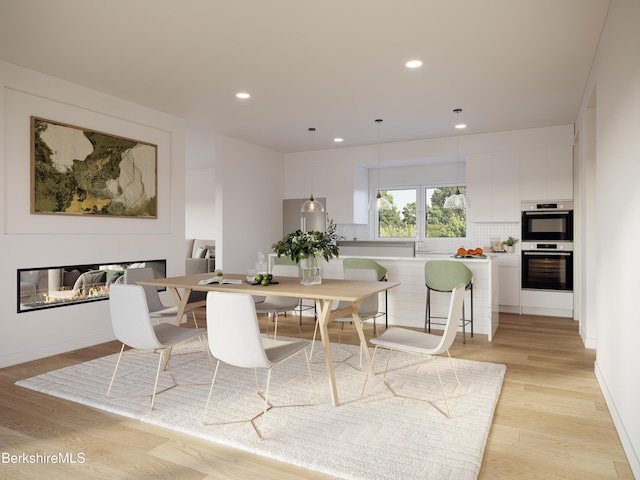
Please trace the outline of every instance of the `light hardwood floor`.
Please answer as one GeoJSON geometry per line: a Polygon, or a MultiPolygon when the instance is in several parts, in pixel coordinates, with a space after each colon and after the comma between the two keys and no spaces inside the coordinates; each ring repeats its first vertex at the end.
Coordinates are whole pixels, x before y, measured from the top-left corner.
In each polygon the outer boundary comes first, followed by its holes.
{"type": "MultiPolygon", "coordinates": [[[[583,349],[574,320],[546,317],[502,314],[500,318],[500,327],[492,343],[487,343],[485,335],[477,335],[462,345],[460,335],[451,352],[456,357],[507,364],[507,371],[484,456],[479,479],[634,479],[593,372],[595,352],[583,349]]],[[[14,386],[17,380],[113,353],[120,349],[116,341],[104,344],[0,370],[0,470],[2,479],[150,478],[171,479],[320,479],[329,477],[125,418],[14,386]],[[81,464],[13,464],[7,462],[7,455],[34,454],[38,452],[50,454],[84,452],[86,460],[81,464]]],[[[279,321],[279,334],[297,336],[297,327],[290,316],[279,321]]],[[[347,327],[341,336],[343,342],[355,343],[354,329],[347,327]]],[[[313,320],[304,319],[303,335],[310,339],[313,333],[313,320]]],[[[199,322],[205,324],[204,310],[198,312],[199,322]]],[[[337,339],[335,323],[330,329],[337,339]]],[[[364,329],[371,336],[371,326],[364,329]]]]}

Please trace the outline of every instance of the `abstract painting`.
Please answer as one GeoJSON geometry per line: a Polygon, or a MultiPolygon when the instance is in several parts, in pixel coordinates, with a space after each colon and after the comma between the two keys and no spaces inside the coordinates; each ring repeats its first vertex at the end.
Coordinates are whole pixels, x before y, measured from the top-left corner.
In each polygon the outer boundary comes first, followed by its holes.
{"type": "Polygon", "coordinates": [[[157,218],[157,146],[147,143],[36,117],[31,117],[31,214],[44,214],[88,215],[145,218],[157,218]]]}

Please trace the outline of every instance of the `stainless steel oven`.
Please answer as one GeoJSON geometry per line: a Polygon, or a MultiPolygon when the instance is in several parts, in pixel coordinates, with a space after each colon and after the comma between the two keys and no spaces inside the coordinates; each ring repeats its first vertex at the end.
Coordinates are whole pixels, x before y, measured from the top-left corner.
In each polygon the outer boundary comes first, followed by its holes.
{"type": "Polygon", "coordinates": [[[550,290],[573,291],[573,242],[522,242],[522,289],[550,290]]]}
{"type": "Polygon", "coordinates": [[[573,202],[522,202],[522,242],[533,241],[573,241],[573,202]]]}

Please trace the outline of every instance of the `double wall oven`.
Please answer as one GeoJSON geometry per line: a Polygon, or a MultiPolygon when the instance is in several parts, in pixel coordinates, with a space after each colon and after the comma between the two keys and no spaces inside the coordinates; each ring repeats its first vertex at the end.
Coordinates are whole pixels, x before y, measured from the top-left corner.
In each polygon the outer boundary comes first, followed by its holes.
{"type": "Polygon", "coordinates": [[[573,291],[573,202],[522,202],[522,289],[573,291]]]}

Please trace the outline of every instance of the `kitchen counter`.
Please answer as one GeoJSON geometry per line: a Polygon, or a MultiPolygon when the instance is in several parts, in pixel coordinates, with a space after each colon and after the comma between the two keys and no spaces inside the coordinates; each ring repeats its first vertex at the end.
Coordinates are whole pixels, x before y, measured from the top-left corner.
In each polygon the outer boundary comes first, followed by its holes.
{"type": "MultiPolygon", "coordinates": [[[[388,270],[387,276],[390,281],[400,282],[399,286],[388,291],[388,325],[396,325],[423,328],[424,324],[426,300],[426,289],[424,281],[424,265],[427,260],[450,260],[464,263],[473,271],[474,319],[474,334],[485,334],[490,342],[498,326],[499,300],[498,277],[498,262],[495,255],[489,255],[485,258],[452,258],[452,253],[442,253],[424,254],[420,257],[380,256],[366,256],[376,261],[388,270]]],[[[327,278],[343,278],[342,259],[349,257],[358,257],[354,255],[346,255],[341,246],[339,258],[332,259],[328,262],[322,260],[322,277],[327,278]]],[[[432,316],[447,316],[450,295],[444,293],[432,292],[432,316]]],[[[465,310],[470,313],[470,296],[466,293],[465,298],[466,305],[465,310]]],[[[382,295],[378,304],[384,305],[384,299],[382,295]]],[[[275,255],[270,255],[270,264],[272,264],[275,255]]],[[[443,328],[438,325],[431,328],[443,328]]]]}
{"type": "Polygon", "coordinates": [[[337,242],[341,255],[348,256],[364,256],[369,258],[376,257],[413,257],[415,254],[415,242],[381,241],[363,241],[355,240],[353,241],[339,241],[337,242]]]}

